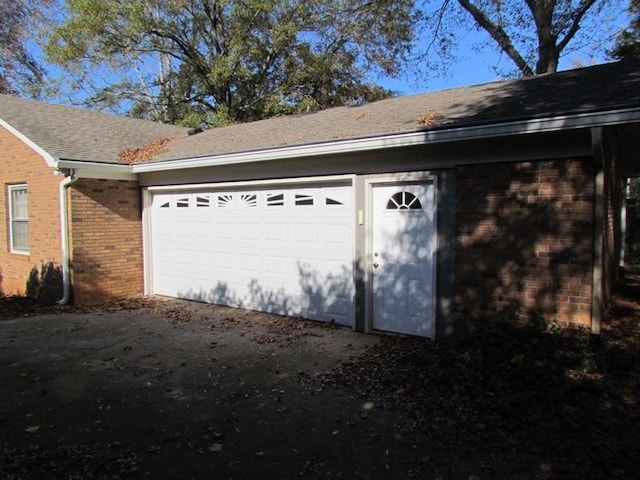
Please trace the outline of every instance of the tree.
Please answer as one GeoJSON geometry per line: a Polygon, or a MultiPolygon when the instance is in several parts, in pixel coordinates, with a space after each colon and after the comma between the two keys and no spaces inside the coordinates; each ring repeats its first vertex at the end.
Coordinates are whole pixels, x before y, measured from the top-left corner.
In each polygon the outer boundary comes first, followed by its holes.
{"type": "Polygon", "coordinates": [[[471,20],[476,28],[488,34],[493,45],[510,59],[520,76],[527,76],[557,71],[560,57],[575,48],[587,45],[598,45],[611,36],[604,26],[605,21],[603,13],[610,6],[613,10],[620,0],[446,0],[434,8],[430,8],[428,0],[425,4],[425,19],[433,34],[429,47],[446,58],[450,58],[457,39],[452,32],[461,25],[471,20]]]}
{"type": "Polygon", "coordinates": [[[41,7],[49,3],[29,0],[0,0],[0,93],[15,93],[22,92],[28,94],[36,94],[43,79],[44,69],[30,52],[27,43],[32,33],[32,22],[38,15],[40,11],[37,7],[41,7]]]}
{"type": "Polygon", "coordinates": [[[53,32],[45,50],[48,58],[77,76],[79,85],[88,85],[91,92],[88,102],[99,108],[126,109],[132,115],[170,122],[194,125],[204,121],[213,124],[254,120],[280,114],[313,110],[354,102],[363,102],[388,96],[390,92],[364,81],[366,68],[386,73],[396,73],[410,49],[412,38],[412,0],[358,0],[347,2],[339,0],[138,0],[66,0],[66,16],[53,32]]]}
{"type": "Polygon", "coordinates": [[[610,53],[613,58],[617,59],[640,58],[640,0],[631,0],[628,10],[631,17],[631,21],[629,27],[622,31],[617,38],[617,42],[614,48],[610,53]]]}

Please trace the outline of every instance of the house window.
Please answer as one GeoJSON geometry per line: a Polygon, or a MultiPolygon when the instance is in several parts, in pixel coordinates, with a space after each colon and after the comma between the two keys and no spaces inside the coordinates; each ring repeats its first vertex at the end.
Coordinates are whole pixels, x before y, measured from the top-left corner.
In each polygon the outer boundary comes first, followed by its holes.
{"type": "Polygon", "coordinates": [[[295,197],[295,205],[298,206],[307,206],[314,205],[314,198],[312,195],[304,194],[296,194],[295,197]]]}
{"type": "Polygon", "coordinates": [[[231,194],[222,194],[218,195],[218,202],[217,200],[218,207],[223,208],[227,208],[231,206],[232,204],[233,199],[233,195],[231,194]]]}
{"type": "Polygon", "coordinates": [[[272,206],[284,206],[284,194],[282,193],[267,193],[267,206],[271,207],[272,206]]]}
{"type": "Polygon", "coordinates": [[[201,196],[197,196],[196,199],[196,206],[199,208],[203,208],[210,207],[211,202],[210,201],[210,197],[207,195],[203,195],[201,196]]]}
{"type": "Polygon", "coordinates": [[[256,207],[258,206],[257,195],[255,194],[241,194],[240,198],[241,200],[241,204],[245,207],[256,207]]]}
{"type": "Polygon", "coordinates": [[[28,212],[28,194],[26,185],[13,185],[9,187],[10,242],[11,240],[10,250],[13,252],[28,253],[29,249],[28,212]]]}
{"type": "Polygon", "coordinates": [[[388,210],[418,210],[422,208],[421,204],[419,200],[416,196],[409,192],[403,192],[398,192],[391,197],[388,202],[386,208],[388,210]]]}

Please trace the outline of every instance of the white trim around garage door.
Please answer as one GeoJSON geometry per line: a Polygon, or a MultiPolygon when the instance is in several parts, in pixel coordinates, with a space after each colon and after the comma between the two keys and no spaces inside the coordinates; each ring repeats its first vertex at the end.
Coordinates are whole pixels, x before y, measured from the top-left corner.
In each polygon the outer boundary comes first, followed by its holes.
{"type": "Polygon", "coordinates": [[[354,196],[353,175],[296,179],[155,187],[143,189],[143,213],[145,260],[145,293],[166,295],[290,315],[294,315],[355,326],[355,300],[353,266],[355,248],[354,237],[354,196]]]}

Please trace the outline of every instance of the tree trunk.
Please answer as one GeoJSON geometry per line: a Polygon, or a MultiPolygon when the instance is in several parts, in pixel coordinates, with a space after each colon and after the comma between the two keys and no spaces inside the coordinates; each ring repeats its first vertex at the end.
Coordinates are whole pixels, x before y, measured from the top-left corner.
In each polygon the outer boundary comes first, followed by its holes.
{"type": "Polygon", "coordinates": [[[556,51],[555,44],[540,45],[539,49],[539,54],[538,59],[536,65],[536,69],[535,74],[553,73],[557,71],[559,62],[559,52],[556,51]]]}
{"type": "Polygon", "coordinates": [[[535,74],[553,73],[557,71],[560,51],[557,46],[557,36],[552,34],[552,28],[554,11],[556,4],[555,0],[548,1],[532,0],[525,0],[534,18],[538,42],[538,58],[536,64],[535,74]]]}
{"type": "Polygon", "coordinates": [[[478,25],[484,29],[495,40],[502,50],[516,65],[523,76],[535,75],[531,68],[515,47],[510,37],[501,26],[491,21],[488,16],[469,0],[458,0],[459,4],[469,13],[470,13],[478,25]]]}

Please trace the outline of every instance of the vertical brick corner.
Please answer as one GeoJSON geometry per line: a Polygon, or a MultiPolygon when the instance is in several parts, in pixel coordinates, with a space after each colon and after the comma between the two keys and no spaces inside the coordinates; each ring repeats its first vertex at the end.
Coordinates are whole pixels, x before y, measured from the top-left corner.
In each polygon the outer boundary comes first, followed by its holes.
{"type": "Polygon", "coordinates": [[[133,295],[142,294],[144,287],[141,205],[139,185],[135,181],[81,179],[70,188],[72,278],[74,303],[81,304],[100,303],[111,299],[133,295]]]}

